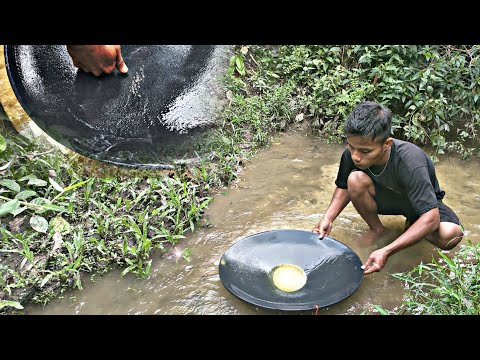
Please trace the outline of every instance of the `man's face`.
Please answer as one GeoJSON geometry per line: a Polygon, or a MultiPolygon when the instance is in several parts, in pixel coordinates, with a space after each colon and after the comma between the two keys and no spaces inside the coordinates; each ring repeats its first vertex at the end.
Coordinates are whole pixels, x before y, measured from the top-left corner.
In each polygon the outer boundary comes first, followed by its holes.
{"type": "Polygon", "coordinates": [[[356,166],[361,169],[364,170],[373,165],[383,165],[387,160],[387,150],[390,148],[392,141],[390,137],[384,142],[375,141],[371,138],[363,137],[359,135],[351,135],[347,137],[347,146],[351,154],[352,159],[356,166]]]}

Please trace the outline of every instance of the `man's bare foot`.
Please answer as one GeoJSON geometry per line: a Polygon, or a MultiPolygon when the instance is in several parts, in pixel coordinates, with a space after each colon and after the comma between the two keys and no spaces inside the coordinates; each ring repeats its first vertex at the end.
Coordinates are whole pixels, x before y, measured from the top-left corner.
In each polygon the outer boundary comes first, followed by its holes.
{"type": "Polygon", "coordinates": [[[379,234],[384,233],[382,232],[386,231],[386,228],[382,226],[382,227],[371,229],[370,228],[370,232],[375,232],[373,233],[379,234]]]}
{"type": "Polygon", "coordinates": [[[363,235],[359,236],[356,240],[360,245],[365,246],[370,246],[374,244],[375,243],[379,245],[384,246],[383,244],[388,240],[389,240],[390,236],[393,232],[393,230],[388,228],[383,227],[382,229],[370,230],[366,233],[363,235]]]}

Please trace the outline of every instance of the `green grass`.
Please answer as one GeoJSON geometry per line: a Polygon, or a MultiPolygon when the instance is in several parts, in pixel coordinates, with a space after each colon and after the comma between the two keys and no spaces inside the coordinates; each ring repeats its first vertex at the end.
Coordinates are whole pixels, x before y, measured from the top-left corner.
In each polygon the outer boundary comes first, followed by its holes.
{"type": "Polygon", "coordinates": [[[168,172],[152,172],[138,177],[134,171],[128,172],[129,176],[111,177],[83,177],[62,153],[42,149],[40,144],[33,144],[16,134],[6,131],[0,140],[0,198],[0,303],[3,311],[18,309],[20,305],[30,301],[46,303],[54,296],[68,288],[82,288],[82,276],[86,274],[104,273],[115,267],[124,267],[123,274],[131,272],[141,277],[148,276],[155,252],[161,255],[168,251],[183,238],[186,231],[193,231],[197,222],[213,197],[210,191],[215,184],[216,175],[211,177],[203,165],[191,170],[182,167],[168,172]]]}
{"type": "Polygon", "coordinates": [[[466,246],[461,246],[460,250],[451,259],[442,251],[438,251],[440,258],[428,264],[421,264],[409,272],[393,275],[404,282],[406,291],[403,308],[407,313],[416,314],[457,315],[478,315],[480,311],[480,272],[478,268],[480,261],[480,245],[470,243],[466,246]]]}
{"type": "Polygon", "coordinates": [[[438,250],[438,259],[433,258],[430,264],[420,264],[408,272],[391,274],[403,282],[405,290],[401,306],[393,310],[384,309],[377,305],[373,305],[373,309],[369,309],[364,313],[373,313],[378,312],[384,315],[402,314],[421,315],[480,315],[480,271],[478,267],[480,260],[480,244],[473,244],[469,241],[467,245],[461,245],[459,250],[454,256],[450,258],[447,251],[438,250]]]}

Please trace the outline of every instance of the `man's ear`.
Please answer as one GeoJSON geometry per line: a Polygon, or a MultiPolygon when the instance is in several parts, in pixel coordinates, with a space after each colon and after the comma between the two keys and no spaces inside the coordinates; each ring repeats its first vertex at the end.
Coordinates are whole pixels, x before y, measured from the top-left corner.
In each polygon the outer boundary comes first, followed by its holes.
{"type": "Polygon", "coordinates": [[[386,149],[390,148],[393,143],[393,139],[394,138],[390,137],[388,138],[387,138],[384,144],[385,149],[386,149]]]}

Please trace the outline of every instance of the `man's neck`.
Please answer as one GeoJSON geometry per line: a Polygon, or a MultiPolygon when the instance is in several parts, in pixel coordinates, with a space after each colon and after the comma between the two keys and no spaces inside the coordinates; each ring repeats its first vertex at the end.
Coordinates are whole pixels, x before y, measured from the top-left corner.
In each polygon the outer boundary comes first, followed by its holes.
{"type": "Polygon", "coordinates": [[[380,164],[375,164],[378,166],[385,166],[388,161],[389,161],[391,153],[391,145],[384,153],[381,160],[380,164]]]}

